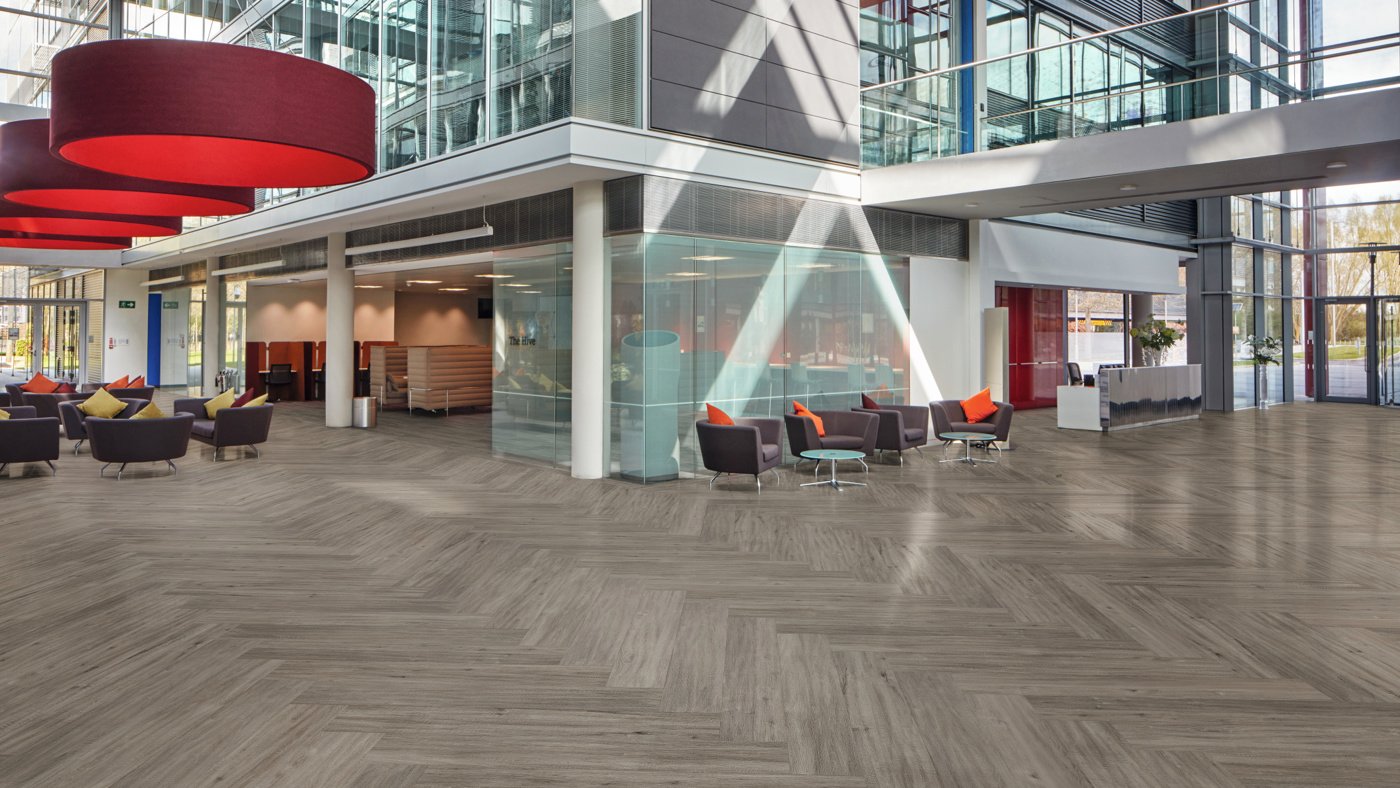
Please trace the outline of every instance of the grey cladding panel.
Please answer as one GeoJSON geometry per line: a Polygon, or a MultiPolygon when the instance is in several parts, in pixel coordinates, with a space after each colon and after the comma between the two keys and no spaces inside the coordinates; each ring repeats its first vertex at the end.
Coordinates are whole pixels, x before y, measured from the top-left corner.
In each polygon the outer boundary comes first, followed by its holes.
{"type": "Polygon", "coordinates": [[[721,141],[843,163],[857,163],[859,151],[858,115],[859,95],[858,5],[844,0],[652,0],[651,123],[654,128],[706,137],[721,141]],[[807,29],[796,28],[790,22],[805,24],[807,29]]]}

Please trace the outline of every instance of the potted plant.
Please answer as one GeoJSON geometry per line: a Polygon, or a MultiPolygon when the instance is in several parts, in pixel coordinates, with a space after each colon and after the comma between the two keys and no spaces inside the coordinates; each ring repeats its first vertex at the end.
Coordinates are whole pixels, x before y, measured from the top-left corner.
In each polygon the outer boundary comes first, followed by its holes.
{"type": "Polygon", "coordinates": [[[1155,366],[1159,365],[1166,352],[1182,338],[1182,333],[1161,320],[1154,320],[1142,325],[1131,328],[1129,334],[1137,341],[1144,351],[1144,360],[1148,366],[1155,366]]]}
{"type": "Polygon", "coordinates": [[[1256,380],[1257,400],[1260,409],[1268,409],[1270,404],[1268,397],[1268,366],[1281,364],[1282,352],[1283,348],[1281,339],[1270,336],[1259,337],[1251,334],[1247,339],[1245,344],[1249,349],[1256,368],[1256,380]]]}

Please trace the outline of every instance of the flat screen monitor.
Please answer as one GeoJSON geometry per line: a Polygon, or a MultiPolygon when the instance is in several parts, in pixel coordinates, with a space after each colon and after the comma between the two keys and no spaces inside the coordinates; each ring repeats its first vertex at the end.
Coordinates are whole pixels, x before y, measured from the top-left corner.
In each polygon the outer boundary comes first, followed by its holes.
{"type": "Polygon", "coordinates": [[[478,298],[476,302],[477,304],[477,319],[494,319],[493,298],[478,298]]]}

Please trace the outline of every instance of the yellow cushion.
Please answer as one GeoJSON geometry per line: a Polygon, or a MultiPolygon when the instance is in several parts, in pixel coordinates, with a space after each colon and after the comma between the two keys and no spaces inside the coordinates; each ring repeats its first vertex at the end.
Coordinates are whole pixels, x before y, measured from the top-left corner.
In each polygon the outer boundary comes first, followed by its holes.
{"type": "Polygon", "coordinates": [[[215,418],[217,412],[222,409],[230,407],[236,399],[236,393],[231,389],[222,393],[206,402],[205,407],[207,417],[211,419],[215,418]]]}
{"type": "Polygon", "coordinates": [[[259,406],[265,404],[267,400],[267,394],[263,394],[247,402],[243,407],[248,407],[259,406]]]}
{"type": "Polygon", "coordinates": [[[0,409],[0,420],[6,420],[11,418],[10,412],[0,409]]]}
{"type": "Polygon", "coordinates": [[[156,419],[165,418],[166,416],[153,401],[131,417],[134,419],[156,419]]]}
{"type": "Polygon", "coordinates": [[[121,401],[104,389],[99,389],[90,397],[76,406],[89,417],[106,418],[112,418],[118,415],[126,408],[126,404],[121,401]]]}

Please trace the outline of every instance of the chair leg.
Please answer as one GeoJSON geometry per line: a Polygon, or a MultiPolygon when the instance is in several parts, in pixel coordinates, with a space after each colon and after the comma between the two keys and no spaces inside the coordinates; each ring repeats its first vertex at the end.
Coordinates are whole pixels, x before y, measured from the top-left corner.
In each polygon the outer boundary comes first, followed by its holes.
{"type": "Polygon", "coordinates": [[[8,463],[3,463],[5,464],[0,464],[0,474],[4,473],[8,467],[8,463]]]}
{"type": "Polygon", "coordinates": [[[868,474],[870,469],[863,459],[857,458],[857,460],[863,467],[866,474],[868,474]]]}
{"type": "Polygon", "coordinates": [[[168,459],[165,461],[172,471],[172,475],[178,475],[178,468],[174,462],[168,459]]]}
{"type": "Polygon", "coordinates": [[[221,454],[224,447],[215,447],[214,456],[214,461],[218,463],[221,459],[221,454]]]}
{"type": "Polygon", "coordinates": [[[709,489],[713,489],[714,482],[723,474],[716,472],[714,476],[709,480],[709,489]]]}
{"type": "Polygon", "coordinates": [[[122,463],[117,473],[117,480],[120,481],[122,477],[122,473],[123,473],[127,463],[122,463]]]}
{"type": "Polygon", "coordinates": [[[754,474],[755,481],[757,490],[761,492],[761,486],[762,488],[761,479],[761,474],[754,474]]]}
{"type": "Polygon", "coordinates": [[[77,456],[80,448],[84,441],[83,439],[79,439],[74,445],[73,450],[73,455],[77,456]]]}
{"type": "Polygon", "coordinates": [[[45,462],[51,470],[55,476],[57,472],[57,469],[53,462],[45,459],[45,462]]]}
{"type": "Polygon", "coordinates": [[[775,477],[776,483],[780,485],[781,483],[781,477],[776,467],[771,469],[771,470],[775,477]]]}
{"type": "Polygon", "coordinates": [[[260,459],[260,451],[256,445],[250,445],[255,454],[255,457],[260,459]]]}
{"type": "Polygon", "coordinates": [[[100,477],[105,477],[105,470],[109,467],[111,463],[105,463],[100,470],[100,477]]]}

